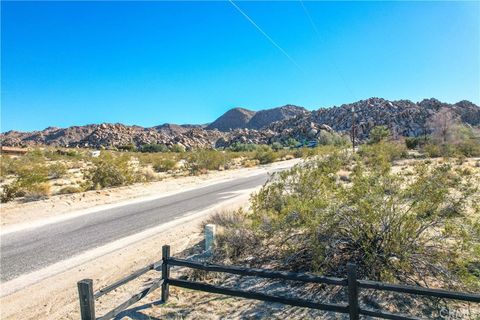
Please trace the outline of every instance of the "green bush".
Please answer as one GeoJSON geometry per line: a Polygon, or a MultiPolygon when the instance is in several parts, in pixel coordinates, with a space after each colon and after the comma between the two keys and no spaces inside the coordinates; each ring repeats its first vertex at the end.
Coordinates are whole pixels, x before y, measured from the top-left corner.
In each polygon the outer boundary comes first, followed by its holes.
{"type": "Polygon", "coordinates": [[[43,164],[37,164],[39,165],[34,165],[22,167],[18,169],[17,176],[17,180],[20,186],[23,188],[29,189],[31,185],[32,186],[43,183],[48,182],[49,168],[43,164]]]}
{"type": "Polygon", "coordinates": [[[39,161],[36,165],[32,158],[25,158],[18,162],[14,173],[16,176],[14,181],[7,185],[3,186],[1,196],[1,201],[6,202],[12,200],[17,197],[26,196],[31,199],[35,199],[40,197],[44,197],[50,195],[50,186],[47,181],[48,181],[49,169],[40,158],[36,159],[39,161]]]}
{"type": "Polygon", "coordinates": [[[57,162],[48,166],[48,172],[49,176],[53,179],[57,179],[63,177],[67,172],[67,168],[65,164],[57,162]]]}
{"type": "Polygon", "coordinates": [[[223,152],[215,150],[197,150],[192,152],[187,161],[189,162],[191,172],[194,174],[207,170],[218,170],[226,167],[228,160],[228,155],[223,152]]]}
{"type": "Polygon", "coordinates": [[[406,147],[409,149],[415,149],[419,146],[420,142],[420,138],[418,137],[406,137],[405,140],[406,147]]]}
{"type": "Polygon", "coordinates": [[[92,167],[84,171],[85,189],[93,189],[113,187],[131,184],[139,179],[129,164],[129,158],[123,157],[114,158],[110,156],[104,156],[93,163],[92,167]]]}
{"type": "MultiPolygon", "coordinates": [[[[467,212],[473,207],[478,215],[480,209],[474,207],[479,200],[478,177],[461,175],[452,169],[450,165],[431,165],[420,164],[414,167],[414,174],[408,176],[393,172],[387,163],[384,170],[377,170],[377,165],[359,156],[350,157],[346,154],[336,153],[311,161],[278,174],[252,198],[251,210],[246,216],[245,228],[262,239],[254,248],[243,248],[245,256],[253,255],[258,260],[285,263],[289,270],[318,271],[323,274],[345,277],[345,264],[352,261],[357,264],[360,277],[384,281],[398,281],[407,283],[435,281],[447,286],[462,278],[461,267],[465,262],[480,263],[480,257],[471,252],[473,247],[479,249],[478,236],[467,212]],[[339,183],[339,170],[351,171],[348,183],[339,183]]],[[[480,288],[480,282],[477,278],[476,289],[480,288]]]]}
{"type": "Polygon", "coordinates": [[[167,152],[169,151],[168,147],[166,145],[162,144],[144,144],[146,145],[142,145],[139,149],[140,152],[147,153],[167,152]]]}
{"type": "Polygon", "coordinates": [[[390,134],[390,133],[389,129],[385,126],[376,126],[370,131],[369,135],[369,139],[368,143],[373,144],[378,143],[385,140],[390,134]]]}
{"type": "Polygon", "coordinates": [[[406,147],[403,143],[387,142],[380,142],[376,144],[367,144],[361,145],[357,154],[370,164],[374,165],[378,168],[381,166],[389,165],[392,161],[408,157],[408,153],[406,147]]]}
{"type": "Polygon", "coordinates": [[[137,150],[136,146],[132,143],[124,145],[122,145],[117,147],[117,149],[121,151],[134,152],[137,150]]]}
{"type": "Polygon", "coordinates": [[[282,144],[279,142],[274,142],[271,144],[271,148],[275,151],[278,151],[283,149],[284,148],[282,144]]]}
{"type": "Polygon", "coordinates": [[[301,144],[295,139],[293,138],[288,138],[284,143],[285,146],[291,148],[297,147],[297,146],[301,144]]]}
{"type": "Polygon", "coordinates": [[[464,156],[469,157],[479,157],[480,155],[480,140],[476,139],[467,139],[469,140],[464,140],[458,143],[456,147],[457,153],[464,156]]]}
{"type": "Polygon", "coordinates": [[[182,153],[186,151],[185,147],[183,145],[179,144],[174,144],[176,145],[171,146],[170,151],[177,153],[182,153]]]}
{"type": "Polygon", "coordinates": [[[2,187],[2,191],[0,195],[0,200],[3,204],[4,203],[14,200],[15,198],[20,196],[23,195],[20,187],[18,183],[14,182],[13,183],[7,184],[3,186],[2,187]]]}
{"type": "Polygon", "coordinates": [[[335,132],[331,133],[327,131],[321,130],[319,135],[318,138],[318,142],[320,145],[327,146],[344,146],[349,144],[350,142],[348,137],[340,135],[336,133],[335,132]]]}
{"type": "Polygon", "coordinates": [[[259,145],[254,144],[250,144],[237,142],[233,142],[228,148],[228,150],[236,152],[251,152],[256,150],[258,146],[259,145]]]}
{"type": "Polygon", "coordinates": [[[270,150],[265,150],[267,151],[260,150],[255,153],[254,159],[258,160],[260,163],[261,164],[266,164],[274,162],[277,160],[278,156],[274,151],[270,150]]]}
{"type": "Polygon", "coordinates": [[[173,159],[167,158],[166,159],[162,159],[155,162],[154,161],[153,168],[156,172],[166,172],[171,170],[174,169],[177,163],[178,162],[173,159]]]}

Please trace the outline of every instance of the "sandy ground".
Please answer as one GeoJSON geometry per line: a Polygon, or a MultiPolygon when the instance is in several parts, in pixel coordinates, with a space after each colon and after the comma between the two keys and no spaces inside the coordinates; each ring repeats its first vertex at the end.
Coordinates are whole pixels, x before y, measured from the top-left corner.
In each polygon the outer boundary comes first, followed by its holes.
{"type": "MultiPolygon", "coordinates": [[[[11,289],[2,284],[2,298],[0,298],[0,319],[79,319],[78,296],[76,282],[85,278],[93,278],[95,291],[123,277],[144,266],[161,258],[161,245],[170,244],[174,255],[202,241],[201,223],[210,215],[220,210],[231,210],[248,204],[248,195],[244,195],[214,209],[184,219],[167,229],[101,256],[39,281],[11,294],[4,294],[11,289]]],[[[215,172],[200,176],[171,179],[155,183],[143,184],[109,190],[88,192],[81,194],[62,196],[55,196],[45,200],[20,204],[14,202],[1,207],[2,232],[26,226],[76,214],[82,210],[96,210],[106,205],[116,205],[185,190],[189,188],[254,174],[276,168],[291,166],[299,160],[291,160],[255,168],[249,168],[219,172],[215,172]]],[[[132,294],[137,292],[145,278],[144,277],[118,289],[98,301],[97,308],[99,315],[119,304],[132,294]]],[[[146,274],[147,279],[154,275],[146,274]]]]}
{"type": "MultiPolygon", "coordinates": [[[[78,300],[76,281],[86,278],[93,278],[95,291],[127,275],[140,268],[161,258],[161,246],[168,243],[172,249],[172,254],[178,253],[202,241],[201,223],[211,214],[219,210],[235,209],[246,204],[249,197],[243,195],[227,205],[174,227],[128,246],[87,262],[51,277],[45,279],[37,283],[0,299],[0,319],[79,319],[78,300]]],[[[112,308],[137,291],[141,286],[141,279],[118,289],[98,302],[97,307],[99,315],[112,308]]]]}

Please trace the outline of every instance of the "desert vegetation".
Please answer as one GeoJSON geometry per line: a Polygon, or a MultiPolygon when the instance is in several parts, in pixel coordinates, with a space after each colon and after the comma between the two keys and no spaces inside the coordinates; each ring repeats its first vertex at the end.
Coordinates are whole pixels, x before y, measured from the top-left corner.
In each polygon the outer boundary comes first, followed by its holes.
{"type": "Polygon", "coordinates": [[[254,166],[292,158],[306,156],[320,151],[303,148],[276,147],[267,145],[241,144],[224,150],[202,149],[187,151],[179,145],[168,148],[164,145],[150,144],[138,149],[128,146],[115,150],[101,150],[99,157],[93,157],[90,149],[66,149],[47,147],[30,150],[26,155],[18,157],[1,156],[1,173],[0,177],[1,193],[1,201],[6,202],[19,198],[25,201],[37,200],[56,194],[66,194],[99,189],[123,186],[144,182],[158,181],[167,177],[203,174],[212,171],[254,166]]]}
{"type": "Polygon", "coordinates": [[[252,199],[249,210],[219,214],[209,221],[218,225],[220,230],[213,260],[222,263],[257,266],[346,277],[346,262],[356,262],[360,276],[365,279],[478,292],[480,288],[480,171],[478,159],[462,157],[410,159],[405,144],[384,142],[380,138],[378,143],[362,145],[356,154],[340,149],[315,156],[289,170],[275,175],[252,199]]]}

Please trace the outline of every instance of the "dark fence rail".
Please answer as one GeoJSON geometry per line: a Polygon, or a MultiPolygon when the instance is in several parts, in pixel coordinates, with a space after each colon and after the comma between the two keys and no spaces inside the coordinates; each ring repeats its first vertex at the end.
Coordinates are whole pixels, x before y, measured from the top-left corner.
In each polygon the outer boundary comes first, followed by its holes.
{"type": "Polygon", "coordinates": [[[326,277],[303,273],[297,273],[231,266],[225,266],[195,262],[187,260],[170,257],[170,246],[162,246],[162,260],[155,262],[108,286],[93,293],[93,280],[85,279],[78,282],[81,316],[81,320],[90,320],[99,319],[103,320],[112,318],[156,289],[161,288],[162,301],[167,302],[169,295],[169,285],[173,286],[214,293],[263,301],[282,303],[287,305],[348,314],[350,319],[359,319],[361,315],[385,319],[402,320],[417,320],[421,318],[400,314],[394,314],[382,311],[364,309],[359,306],[359,292],[362,288],[432,297],[480,303],[480,294],[475,294],[425,288],[417,286],[398,285],[366,280],[357,280],[356,268],[354,264],[347,264],[347,278],[326,277]],[[280,297],[257,292],[235,289],[192,281],[170,278],[170,270],[171,266],[181,266],[211,272],[219,272],[244,276],[252,276],[264,278],[289,280],[310,283],[316,283],[346,287],[348,298],[348,304],[320,303],[297,298],[280,297]],[[109,292],[135,279],[149,271],[154,270],[159,271],[160,267],[162,273],[161,277],[121,304],[101,317],[95,317],[95,300],[109,292]]]}

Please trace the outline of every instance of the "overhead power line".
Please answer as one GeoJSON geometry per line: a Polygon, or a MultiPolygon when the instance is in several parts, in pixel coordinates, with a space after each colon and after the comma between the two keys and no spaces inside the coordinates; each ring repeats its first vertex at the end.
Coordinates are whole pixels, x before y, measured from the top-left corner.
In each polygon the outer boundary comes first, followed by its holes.
{"type": "Polygon", "coordinates": [[[268,40],[282,53],[300,70],[302,70],[300,67],[292,57],[280,46],[257,24],[255,23],[253,19],[248,16],[244,11],[231,0],[228,1],[247,19],[267,40],[268,40]]]}
{"type": "MultiPolygon", "coordinates": [[[[327,54],[330,59],[332,64],[342,81],[348,92],[349,92],[353,99],[355,98],[353,92],[345,78],[339,68],[334,57],[332,56],[327,52],[327,54]]],[[[324,42],[323,38],[317,26],[305,5],[303,1],[304,0],[299,0],[302,7],[305,13],[308,18],[310,23],[318,38],[320,42],[324,42]]]]}

